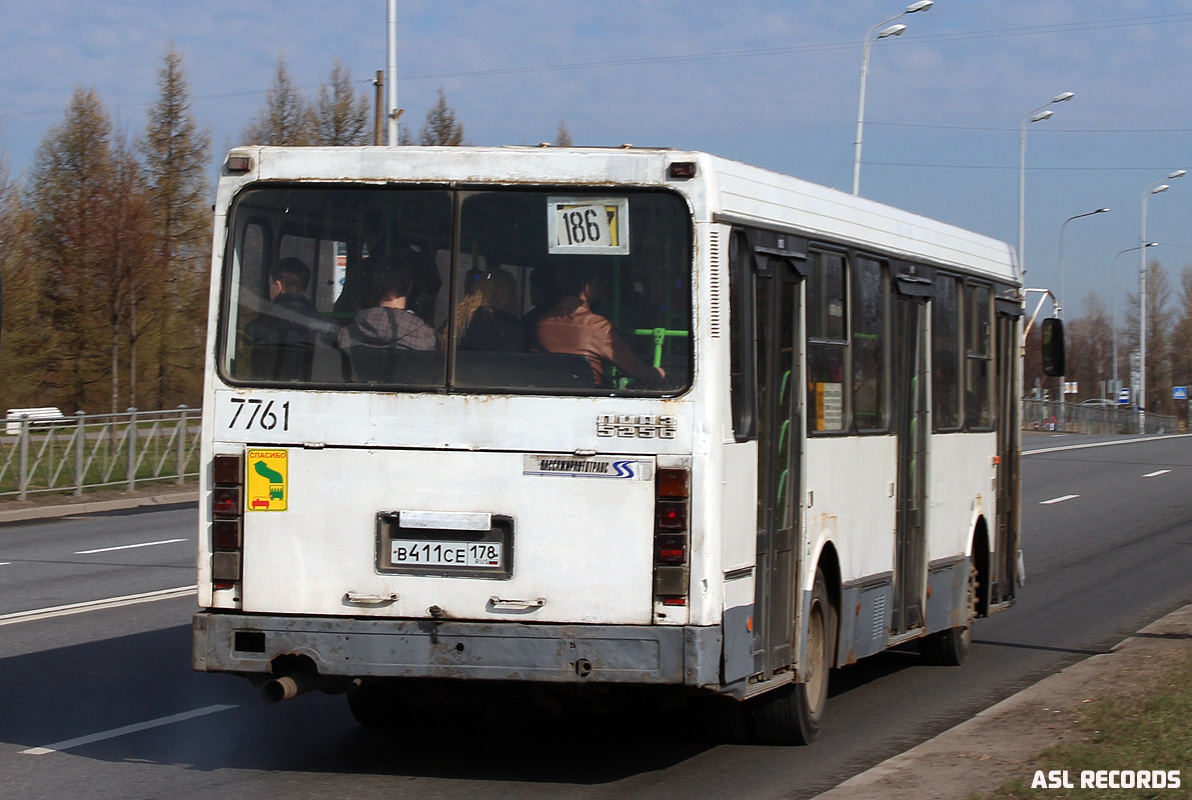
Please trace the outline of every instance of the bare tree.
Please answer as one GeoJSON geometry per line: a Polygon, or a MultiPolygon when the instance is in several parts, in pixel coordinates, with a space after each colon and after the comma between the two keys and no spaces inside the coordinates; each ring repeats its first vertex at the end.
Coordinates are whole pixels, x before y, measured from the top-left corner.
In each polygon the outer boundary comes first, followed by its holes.
{"type": "Polygon", "coordinates": [[[372,141],[370,100],[366,94],[357,94],[353,88],[349,71],[337,58],[332,67],[329,84],[322,84],[319,89],[318,98],[311,110],[312,116],[312,144],[337,146],[366,145],[372,141]]]}
{"type": "Polygon", "coordinates": [[[197,396],[200,388],[195,378],[203,363],[203,341],[193,333],[205,327],[207,273],[211,219],[207,170],[211,144],[209,132],[200,129],[191,111],[189,90],[180,55],[172,46],[165,54],[158,76],[159,99],[149,108],[147,130],[139,146],[144,162],[154,236],[158,245],[158,290],[155,296],[143,298],[161,310],[153,320],[140,319],[129,331],[133,351],[142,334],[147,335],[156,369],[154,402],[159,409],[197,396]]]}
{"type": "Polygon", "coordinates": [[[559,147],[569,147],[573,146],[571,134],[567,128],[564,120],[560,119],[558,126],[554,144],[559,147]]]}
{"type": "Polygon", "coordinates": [[[50,348],[47,340],[55,335],[41,316],[45,311],[42,271],[32,268],[34,251],[31,239],[30,217],[21,201],[20,187],[11,179],[6,159],[0,152],[0,272],[4,293],[4,311],[0,325],[0,353],[0,408],[22,407],[36,404],[42,389],[39,379],[43,366],[41,353],[50,348]]]}
{"type": "MultiPolygon", "coordinates": [[[[1147,292],[1146,325],[1147,357],[1146,362],[1147,410],[1167,414],[1173,413],[1174,406],[1171,396],[1172,374],[1171,347],[1170,343],[1176,320],[1170,306],[1172,294],[1166,273],[1159,260],[1152,260],[1147,267],[1147,292]]],[[[1129,293],[1125,302],[1125,327],[1120,337],[1128,353],[1138,351],[1139,335],[1139,301],[1137,293],[1129,293]]],[[[1124,359],[1129,363],[1129,355],[1124,359]]]]}
{"type": "Polygon", "coordinates": [[[245,144],[288,146],[303,146],[311,143],[311,115],[301,91],[294,85],[289,74],[284,55],[278,61],[273,82],[267,93],[265,106],[241,135],[245,144]]]}
{"type": "MultiPolygon", "coordinates": [[[[46,278],[42,324],[52,329],[55,335],[46,337],[46,349],[40,352],[44,368],[37,379],[59,404],[74,409],[85,407],[95,384],[108,376],[105,368],[107,315],[95,296],[103,265],[103,212],[112,169],[110,120],[93,90],[75,89],[63,122],[47,132],[36,153],[27,189],[37,256],[31,268],[42,270],[46,278]]],[[[99,288],[101,299],[107,293],[99,288]]]]}
{"type": "Polygon", "coordinates": [[[424,145],[459,146],[467,144],[464,138],[464,125],[457,120],[455,110],[447,104],[444,92],[441,87],[438,91],[438,99],[435,105],[427,113],[425,125],[419,131],[419,144],[424,145]]]}

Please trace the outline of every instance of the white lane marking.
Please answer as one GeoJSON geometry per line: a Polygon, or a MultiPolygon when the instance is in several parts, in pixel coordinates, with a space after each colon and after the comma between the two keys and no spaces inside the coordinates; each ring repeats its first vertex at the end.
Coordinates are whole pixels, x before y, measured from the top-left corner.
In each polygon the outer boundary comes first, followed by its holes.
{"type": "Polygon", "coordinates": [[[1079,497],[1079,495],[1066,495],[1059,497],[1055,498],[1045,501],[1043,501],[1039,504],[1054,504],[1062,502],[1079,497]]]}
{"type": "Polygon", "coordinates": [[[12,562],[0,562],[0,566],[4,566],[11,565],[12,562]]]}
{"type": "Polygon", "coordinates": [[[1147,478],[1155,477],[1172,472],[1170,469],[1163,469],[1146,474],[1142,477],[1147,478]]]}
{"type": "Polygon", "coordinates": [[[78,603],[0,615],[0,626],[69,615],[107,608],[112,608],[186,596],[197,594],[197,586],[188,586],[78,603]]]}
{"type": "Polygon", "coordinates": [[[75,555],[91,554],[139,548],[158,545],[184,542],[188,540],[184,538],[173,539],[151,542],[95,549],[83,551],[76,551],[75,555]]]}
{"type": "Polygon", "coordinates": [[[1074,450],[1108,446],[1180,438],[1188,438],[1191,434],[1175,434],[1171,435],[1150,435],[1143,437],[1136,437],[1131,439],[1052,447],[1026,451],[1021,452],[1023,456],[1056,452],[1070,450],[1074,450]]]}
{"type": "Polygon", "coordinates": [[[238,707],[234,705],[219,704],[140,723],[133,724],[110,730],[21,751],[22,754],[35,755],[42,755],[134,733],[238,707]]]}

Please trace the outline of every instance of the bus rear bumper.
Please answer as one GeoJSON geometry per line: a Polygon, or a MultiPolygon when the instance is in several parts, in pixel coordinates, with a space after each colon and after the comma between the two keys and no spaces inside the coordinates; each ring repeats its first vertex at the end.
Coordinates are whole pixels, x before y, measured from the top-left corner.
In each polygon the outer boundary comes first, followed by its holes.
{"type": "Polygon", "coordinates": [[[264,677],[273,674],[273,660],[283,656],[309,657],[322,676],[440,678],[571,683],[600,683],[677,685],[714,689],[720,687],[721,627],[574,625],[275,616],[201,610],[193,619],[193,669],[264,677]]]}

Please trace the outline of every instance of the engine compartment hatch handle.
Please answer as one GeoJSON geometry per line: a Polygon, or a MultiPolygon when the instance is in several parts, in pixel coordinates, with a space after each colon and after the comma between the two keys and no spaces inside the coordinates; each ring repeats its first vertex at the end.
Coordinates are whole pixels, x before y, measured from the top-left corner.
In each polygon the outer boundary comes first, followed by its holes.
{"type": "Polygon", "coordinates": [[[395,602],[399,600],[399,596],[397,593],[381,594],[374,594],[348,591],[345,595],[344,599],[346,603],[364,605],[380,605],[395,602]]]}
{"type": "Polygon", "coordinates": [[[545,606],[547,601],[545,597],[540,597],[535,600],[503,599],[494,596],[490,598],[490,603],[493,610],[533,610],[545,606]]]}

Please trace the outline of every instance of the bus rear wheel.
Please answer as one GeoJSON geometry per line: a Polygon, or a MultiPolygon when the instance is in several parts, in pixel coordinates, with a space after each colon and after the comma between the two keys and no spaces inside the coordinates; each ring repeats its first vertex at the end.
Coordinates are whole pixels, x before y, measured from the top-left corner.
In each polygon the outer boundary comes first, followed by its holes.
{"type": "Polygon", "coordinates": [[[829,676],[837,633],[836,613],[830,601],[826,582],[821,571],[817,570],[811,601],[808,608],[808,631],[803,682],[790,684],[760,696],[751,701],[752,739],[759,744],[778,745],[809,745],[818,736],[828,695],[829,676]]]}
{"type": "Polygon", "coordinates": [[[942,666],[961,666],[965,661],[971,646],[973,621],[977,618],[979,575],[975,564],[970,564],[968,579],[968,589],[965,603],[967,618],[966,624],[928,635],[920,640],[919,649],[921,656],[927,663],[942,666]]]}

